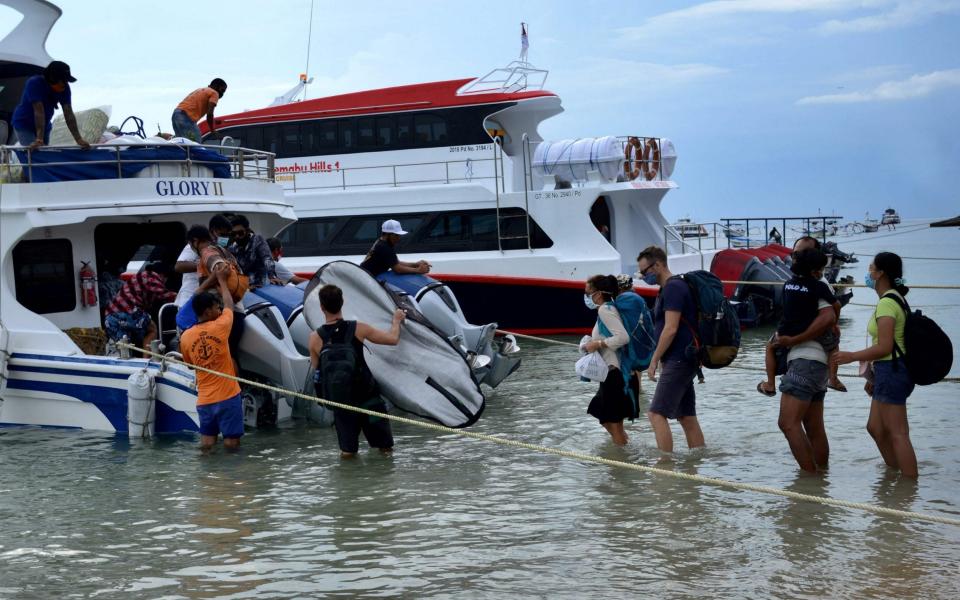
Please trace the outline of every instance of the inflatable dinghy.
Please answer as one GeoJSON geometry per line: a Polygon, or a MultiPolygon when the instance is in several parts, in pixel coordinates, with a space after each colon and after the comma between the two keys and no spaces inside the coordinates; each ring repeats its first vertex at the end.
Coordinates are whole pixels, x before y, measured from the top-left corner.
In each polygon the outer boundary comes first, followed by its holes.
{"type": "Polygon", "coordinates": [[[365,359],[380,387],[382,395],[399,409],[453,427],[467,427],[479,418],[485,406],[485,399],[467,357],[459,350],[411,303],[401,304],[402,296],[393,295],[368,273],[357,265],[344,261],[334,261],[320,268],[306,287],[303,297],[302,315],[310,329],[316,329],[325,323],[317,292],[323,285],[332,284],[342,288],[344,297],[343,315],[347,319],[358,319],[379,329],[389,330],[394,310],[399,307],[407,309],[407,318],[401,329],[400,341],[396,347],[365,343],[365,359]]]}

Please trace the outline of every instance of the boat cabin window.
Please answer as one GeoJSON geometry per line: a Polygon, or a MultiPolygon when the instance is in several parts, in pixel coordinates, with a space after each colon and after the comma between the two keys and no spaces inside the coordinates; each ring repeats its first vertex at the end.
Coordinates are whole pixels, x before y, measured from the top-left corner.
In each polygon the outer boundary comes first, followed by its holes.
{"type": "Polygon", "coordinates": [[[75,309],[77,300],[77,293],[71,240],[65,239],[45,239],[20,241],[13,251],[14,279],[17,301],[27,308],[38,314],[45,314],[71,311],[75,309]]]}
{"type": "Polygon", "coordinates": [[[484,119],[490,114],[511,105],[512,103],[496,104],[437,110],[301,121],[292,123],[273,123],[221,127],[218,131],[240,141],[241,146],[275,153],[278,158],[284,158],[392,150],[414,147],[440,147],[452,145],[478,145],[491,143],[491,139],[484,127],[484,119]]]}
{"type": "MultiPolygon", "coordinates": [[[[402,238],[399,250],[402,254],[445,252],[523,249],[527,248],[526,231],[526,214],[521,208],[506,208],[500,210],[500,229],[501,241],[498,246],[497,230],[498,222],[496,209],[449,211],[398,215],[394,214],[309,218],[302,219],[284,229],[278,236],[283,245],[285,255],[291,257],[316,256],[339,256],[366,253],[380,234],[380,226],[385,219],[398,218],[408,234],[402,238]]],[[[552,239],[530,218],[530,245],[534,248],[547,248],[553,245],[552,239]]]]}
{"type": "Polygon", "coordinates": [[[362,118],[357,120],[357,142],[359,147],[370,149],[376,146],[375,123],[375,118],[362,118]]]}

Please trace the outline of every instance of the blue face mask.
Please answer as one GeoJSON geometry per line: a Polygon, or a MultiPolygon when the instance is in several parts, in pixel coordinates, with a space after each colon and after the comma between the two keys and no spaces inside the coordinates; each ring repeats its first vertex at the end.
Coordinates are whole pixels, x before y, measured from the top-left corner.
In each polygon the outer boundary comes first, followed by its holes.
{"type": "Polygon", "coordinates": [[[592,295],[588,294],[584,294],[584,303],[589,310],[595,310],[600,307],[592,300],[592,295]]]}
{"type": "Polygon", "coordinates": [[[865,285],[870,289],[875,289],[876,282],[871,276],[869,272],[868,272],[865,277],[865,285]]]}
{"type": "Polygon", "coordinates": [[[223,248],[227,247],[229,243],[230,238],[221,236],[217,238],[217,245],[223,248]]]}
{"type": "Polygon", "coordinates": [[[656,273],[649,273],[642,278],[645,283],[649,285],[657,285],[658,282],[656,273]]]}

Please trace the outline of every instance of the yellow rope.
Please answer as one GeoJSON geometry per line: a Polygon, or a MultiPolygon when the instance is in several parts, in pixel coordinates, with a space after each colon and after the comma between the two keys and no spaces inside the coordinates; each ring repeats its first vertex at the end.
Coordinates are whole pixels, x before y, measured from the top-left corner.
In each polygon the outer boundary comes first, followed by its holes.
{"type": "MultiPolygon", "coordinates": [[[[565,341],[522,334],[498,329],[496,333],[504,334],[508,334],[523,338],[541,342],[579,348],[579,344],[565,341]]],[[[744,370],[759,371],[765,371],[764,367],[754,367],[742,365],[730,364],[727,368],[735,368],[744,370]]],[[[940,382],[956,383],[960,383],[960,377],[946,377],[940,382]]],[[[838,376],[849,377],[864,377],[858,373],[848,372],[850,373],[838,373],[838,376]]]]}
{"type": "Polygon", "coordinates": [[[938,523],[960,527],[960,519],[956,519],[877,506],[869,504],[799,493],[772,487],[732,481],[603,458],[594,455],[533,444],[417,420],[375,411],[336,402],[231,375],[191,364],[139,348],[122,342],[119,346],[146,353],[162,360],[209,373],[247,385],[311,401],[328,406],[356,412],[447,434],[453,434],[493,443],[576,460],[670,477],[723,487],[781,496],[797,500],[868,512],[881,515],[938,523]]]}

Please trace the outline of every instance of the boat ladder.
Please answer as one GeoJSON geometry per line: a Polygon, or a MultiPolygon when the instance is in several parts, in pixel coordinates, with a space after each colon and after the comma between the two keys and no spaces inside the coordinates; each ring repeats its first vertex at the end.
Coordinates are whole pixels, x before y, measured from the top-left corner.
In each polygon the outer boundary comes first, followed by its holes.
{"type": "Polygon", "coordinates": [[[0,410],[4,401],[4,394],[9,376],[8,373],[8,365],[10,356],[9,347],[10,333],[0,319],[0,410]]]}
{"type": "MultiPolygon", "coordinates": [[[[529,146],[526,132],[523,136],[522,151],[524,174],[524,210],[522,214],[506,213],[500,203],[500,188],[495,185],[498,250],[503,251],[503,242],[507,240],[525,240],[528,251],[532,249],[529,214],[528,189],[526,173],[529,162],[529,146]],[[521,226],[510,226],[520,218],[521,226]]],[[[499,138],[496,138],[494,144],[494,157],[495,179],[496,183],[498,163],[502,171],[502,150],[499,138]],[[499,151],[499,162],[497,157],[499,151]]],[[[505,174],[499,173],[500,178],[505,174]]]]}

